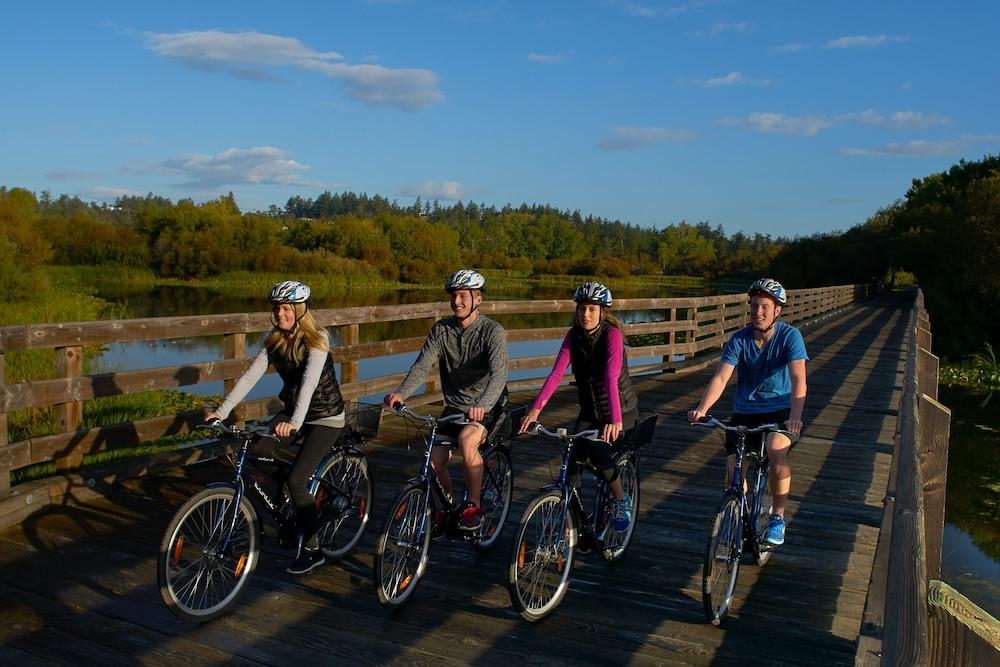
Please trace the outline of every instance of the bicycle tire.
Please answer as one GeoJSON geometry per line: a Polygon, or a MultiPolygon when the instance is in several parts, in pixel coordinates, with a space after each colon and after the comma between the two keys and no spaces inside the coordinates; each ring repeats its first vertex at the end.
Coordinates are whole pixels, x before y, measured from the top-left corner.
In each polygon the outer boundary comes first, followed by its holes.
{"type": "Polygon", "coordinates": [[[322,550],[326,558],[334,560],[342,558],[351,552],[361,538],[369,522],[373,491],[373,483],[368,469],[367,460],[363,454],[346,451],[336,451],[321,463],[316,476],[322,481],[313,480],[312,487],[320,517],[320,523],[316,533],[322,550]],[[326,495],[326,486],[339,490],[347,495],[336,494],[332,497],[326,495]]]}
{"type": "Polygon", "coordinates": [[[755,480],[756,490],[753,507],[758,508],[756,524],[756,533],[753,545],[753,553],[755,561],[758,566],[764,566],[770,558],[772,551],[764,545],[763,539],[767,523],[773,508],[773,502],[768,478],[769,472],[766,466],[762,466],[758,463],[753,463],[749,469],[748,479],[755,480]]]}
{"type": "MultiPolygon", "coordinates": [[[[601,554],[610,565],[618,562],[624,555],[631,541],[637,519],[640,496],[639,482],[635,458],[631,454],[623,453],[617,457],[616,464],[619,471],[619,477],[622,481],[624,492],[631,497],[631,514],[632,518],[627,529],[623,531],[616,531],[610,526],[605,533],[604,526],[599,526],[600,530],[594,534],[606,536],[601,539],[601,554]]],[[[610,511],[610,501],[612,497],[609,491],[606,495],[606,500],[601,510],[602,521],[606,523],[611,520],[610,511]]]]}
{"type": "Polygon", "coordinates": [[[161,542],[157,563],[157,575],[160,595],[167,607],[177,616],[188,621],[205,622],[227,611],[245,591],[259,560],[260,533],[257,513],[246,496],[241,498],[228,549],[221,554],[214,551],[213,544],[225,532],[235,494],[232,488],[210,488],[201,491],[186,501],[170,521],[161,542]]]}
{"type": "Polygon", "coordinates": [[[513,492],[513,470],[510,455],[506,448],[500,445],[495,445],[487,449],[483,456],[484,472],[480,497],[480,507],[484,513],[483,525],[477,533],[477,538],[473,542],[474,548],[480,551],[487,551],[495,545],[501,534],[508,516],[513,492]]]}
{"type": "Polygon", "coordinates": [[[413,483],[407,485],[395,499],[385,520],[379,538],[373,564],[373,578],[379,603],[388,607],[401,607],[411,597],[426,569],[431,539],[430,529],[430,517],[431,509],[425,485],[413,483]]]}
{"type": "Polygon", "coordinates": [[[703,565],[702,588],[703,605],[706,619],[714,625],[721,625],[726,619],[731,603],[736,584],[742,553],[743,527],[739,499],[735,494],[727,493],[714,517],[712,530],[708,543],[703,565]]]}
{"type": "Polygon", "coordinates": [[[563,494],[556,489],[538,496],[529,504],[520,521],[514,542],[508,572],[508,589],[513,606],[526,621],[536,622],[551,614],[560,604],[568,590],[577,540],[577,531],[571,511],[565,512],[565,521],[559,521],[563,514],[563,494]],[[560,535],[564,539],[561,550],[556,544],[560,535]]]}

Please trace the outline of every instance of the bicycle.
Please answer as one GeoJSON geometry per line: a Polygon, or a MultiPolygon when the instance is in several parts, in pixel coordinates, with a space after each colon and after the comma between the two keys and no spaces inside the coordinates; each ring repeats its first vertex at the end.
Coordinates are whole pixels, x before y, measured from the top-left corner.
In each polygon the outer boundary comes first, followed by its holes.
{"type": "MultiPolygon", "coordinates": [[[[234,425],[228,428],[218,419],[203,427],[223,437],[234,437],[241,445],[227,451],[227,460],[235,468],[232,480],[214,482],[187,500],[171,519],[161,542],[157,563],[157,572],[160,595],[167,607],[181,619],[202,622],[215,618],[230,608],[244,591],[258,563],[263,526],[258,506],[277,523],[279,545],[285,549],[297,548],[299,539],[295,508],[285,484],[273,495],[261,487],[251,470],[259,463],[277,466],[286,480],[293,463],[285,458],[257,456],[250,451],[254,443],[265,438],[278,439],[265,427],[242,429],[234,425]]],[[[325,556],[332,561],[344,557],[357,545],[368,523],[373,492],[364,445],[377,434],[381,405],[366,405],[349,414],[347,426],[313,473],[308,485],[317,505],[319,527],[316,533],[325,556]]]]}
{"type": "Polygon", "coordinates": [[[612,494],[608,485],[589,462],[580,463],[597,481],[591,513],[585,511],[580,489],[570,481],[570,464],[573,459],[575,441],[579,439],[600,440],[598,429],[589,429],[570,435],[565,427],[552,431],[536,422],[528,434],[541,434],[560,441],[563,445],[562,460],[558,477],[554,484],[542,487],[541,491],[528,505],[519,523],[508,568],[508,589],[513,606],[526,621],[533,622],[543,619],[557,608],[567,592],[576,548],[586,549],[597,548],[608,563],[613,564],[623,557],[633,535],[639,502],[639,480],[637,474],[640,447],[650,441],[656,421],[656,415],[644,419],[620,444],[614,446],[612,456],[625,492],[631,499],[632,520],[623,532],[613,529],[612,494]]]}
{"type": "Polygon", "coordinates": [[[726,425],[712,416],[707,416],[692,425],[716,428],[737,433],[736,457],[734,474],[715,516],[703,564],[702,591],[703,606],[707,621],[717,626],[723,623],[728,613],[734,592],[743,552],[751,553],[757,565],[762,567],[770,559],[772,546],[763,541],[766,525],[773,508],[769,483],[769,463],[765,444],[768,433],[778,433],[788,436],[794,446],[798,436],[772,423],[754,427],[726,425]],[[747,435],[763,432],[759,448],[746,452],[747,435]],[[744,458],[747,458],[747,474],[743,473],[744,458]]]}
{"type": "Polygon", "coordinates": [[[435,446],[454,446],[454,442],[439,435],[439,425],[451,423],[459,425],[471,423],[459,413],[442,417],[417,413],[399,402],[394,408],[393,413],[429,425],[421,466],[417,475],[409,479],[394,500],[386,517],[378,540],[373,567],[373,577],[378,600],[385,607],[398,608],[405,604],[412,595],[427,568],[431,540],[436,528],[448,540],[467,540],[476,550],[485,551],[493,547],[500,536],[509,512],[513,489],[513,469],[507,440],[513,423],[518,423],[526,408],[518,407],[505,411],[488,435],[481,451],[484,464],[480,506],[484,513],[483,525],[476,531],[459,530],[460,513],[468,499],[468,490],[464,491],[461,502],[456,503],[449,499],[440,481],[431,468],[431,454],[435,446]],[[434,517],[442,517],[441,525],[435,525],[434,517]]]}

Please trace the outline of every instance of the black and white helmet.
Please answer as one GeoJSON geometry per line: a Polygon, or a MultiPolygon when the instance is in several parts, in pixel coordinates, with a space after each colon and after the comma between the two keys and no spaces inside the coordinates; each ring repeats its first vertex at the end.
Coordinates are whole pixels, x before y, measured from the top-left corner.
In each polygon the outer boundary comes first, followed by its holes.
{"type": "Polygon", "coordinates": [[[574,293],[573,300],[577,303],[591,303],[599,305],[603,307],[610,307],[612,303],[612,295],[610,289],[601,283],[595,282],[586,282],[578,287],[574,293]]]}
{"type": "Polygon", "coordinates": [[[310,288],[306,285],[297,281],[284,281],[274,285],[271,289],[268,296],[268,301],[274,304],[289,304],[304,303],[310,298],[311,292],[310,288]]]}
{"type": "Polygon", "coordinates": [[[461,269],[452,274],[445,283],[444,289],[448,292],[453,292],[460,289],[481,290],[485,290],[485,279],[481,274],[473,270],[465,269],[461,269]]]}
{"type": "Polygon", "coordinates": [[[787,303],[786,289],[777,281],[771,278],[760,278],[753,283],[748,290],[748,294],[751,298],[756,294],[763,294],[772,298],[779,304],[783,306],[787,303]]]}

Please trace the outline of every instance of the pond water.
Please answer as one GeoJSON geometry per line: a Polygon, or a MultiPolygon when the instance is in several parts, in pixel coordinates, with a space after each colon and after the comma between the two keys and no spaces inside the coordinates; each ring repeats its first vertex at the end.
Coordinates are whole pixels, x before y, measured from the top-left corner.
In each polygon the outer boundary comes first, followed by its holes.
{"type": "Polygon", "coordinates": [[[946,522],[942,555],[942,579],[996,618],[1000,618],[1000,410],[996,410],[1000,394],[992,396],[986,405],[982,405],[985,396],[960,388],[940,387],[939,401],[952,410],[946,504],[946,522]]]}

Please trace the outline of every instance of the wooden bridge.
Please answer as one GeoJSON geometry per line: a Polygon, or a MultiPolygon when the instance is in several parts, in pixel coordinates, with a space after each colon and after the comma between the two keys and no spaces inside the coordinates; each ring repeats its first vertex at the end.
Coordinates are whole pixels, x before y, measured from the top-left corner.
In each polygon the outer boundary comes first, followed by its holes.
{"type": "MultiPolygon", "coordinates": [[[[381,437],[368,448],[377,494],[371,527],[354,555],[302,579],[283,572],[290,556],[267,539],[249,591],[232,613],[199,627],[176,620],[159,600],[154,565],[163,528],[176,508],[202,484],[229,474],[216,463],[167,468],[145,464],[118,472],[79,470],[80,447],[108,448],[109,438],[82,431],[25,444],[0,442],[0,472],[48,458],[59,460],[63,475],[14,486],[0,505],[0,648],[0,664],[412,664],[983,664],[998,660],[996,622],[988,618],[972,631],[961,601],[937,582],[943,512],[944,454],[947,448],[947,411],[935,413],[936,373],[925,316],[910,292],[862,302],[852,292],[841,302],[791,316],[801,324],[811,356],[805,434],[792,456],[793,481],[786,542],[763,569],[744,564],[730,617],[722,629],[704,623],[699,577],[710,518],[719,500],[723,474],[721,436],[687,426],[682,414],[696,403],[711,373],[720,340],[739,323],[744,299],[713,297],[717,304],[672,304],[662,322],[632,326],[633,330],[666,332],[666,341],[645,351],[665,358],[636,380],[642,411],[660,415],[656,433],[640,464],[641,502],[630,553],[612,569],[594,553],[578,559],[569,593],[556,613],[540,624],[527,624],[512,610],[504,583],[512,526],[493,552],[481,555],[461,543],[434,542],[429,570],[408,606],[394,613],[378,606],[370,578],[375,535],[390,499],[416,465],[417,453],[402,446],[388,416],[381,437]]],[[[551,480],[559,452],[549,444],[519,439],[514,445],[514,522],[535,489],[551,480]]],[[[24,406],[51,391],[49,384],[6,386],[0,414],[24,406]]],[[[211,378],[236,376],[244,351],[229,338],[226,361],[188,371],[211,378]]],[[[77,373],[49,382],[76,389],[68,397],[81,400],[110,383],[77,373]]],[[[395,385],[399,378],[359,381],[344,357],[345,386],[358,396],[395,385]]],[[[356,328],[343,355],[414,348],[412,342],[359,343],[356,328]]],[[[547,420],[571,420],[575,390],[563,389],[546,409],[547,420]]],[[[512,368],[545,368],[549,357],[512,362],[512,368]]],[[[0,331],[5,350],[18,349],[19,333],[0,331]]],[[[201,448],[166,457],[169,464],[198,457],[201,448]]],[[[131,434],[142,434],[153,426],[130,425],[131,434]]],[[[534,393],[521,392],[512,400],[527,403],[534,393]]],[[[119,389],[143,378],[117,379],[119,389]]],[[[266,401],[247,410],[266,412],[266,401]]],[[[73,411],[60,403],[64,418],[73,411]]]]}

